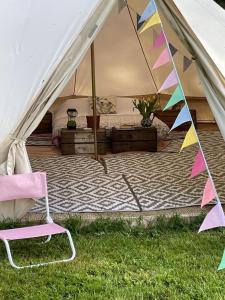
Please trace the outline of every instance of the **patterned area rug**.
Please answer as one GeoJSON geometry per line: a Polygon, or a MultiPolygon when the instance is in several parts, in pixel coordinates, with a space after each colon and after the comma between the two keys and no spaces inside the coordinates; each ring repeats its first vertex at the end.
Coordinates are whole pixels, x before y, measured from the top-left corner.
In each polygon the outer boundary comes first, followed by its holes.
{"type": "MultiPolygon", "coordinates": [[[[200,205],[204,185],[207,177],[206,172],[193,179],[189,179],[191,169],[197,150],[197,145],[192,146],[185,149],[179,153],[183,140],[179,138],[172,141],[162,152],[152,153],[130,153],[115,155],[105,159],[107,170],[109,174],[116,173],[121,174],[125,174],[130,185],[144,210],[151,210],[184,207],[200,205]]],[[[208,164],[216,184],[217,190],[221,200],[225,200],[224,182],[225,176],[225,145],[221,135],[217,132],[200,132],[199,135],[208,164]]]]}
{"type": "MultiPolygon", "coordinates": [[[[90,158],[82,156],[55,156],[53,157],[41,157],[31,158],[32,167],[34,171],[47,171],[49,195],[49,203],[52,212],[57,213],[88,212],[119,211],[135,211],[139,210],[137,203],[134,197],[123,178],[121,174],[115,174],[109,175],[104,173],[104,167],[98,162],[90,158]]],[[[43,200],[39,200],[33,210],[33,212],[44,212],[43,200]]]]}
{"type": "MultiPolygon", "coordinates": [[[[189,179],[191,169],[197,149],[196,145],[186,148],[180,154],[179,151],[183,140],[180,136],[172,137],[171,142],[161,152],[153,153],[125,153],[106,156],[104,159],[107,175],[101,164],[89,158],[81,156],[36,157],[31,159],[33,170],[46,170],[48,175],[48,180],[50,199],[50,206],[53,212],[59,213],[80,212],[127,211],[136,211],[140,209],[147,211],[194,206],[199,206],[207,174],[203,174],[194,179],[189,179]]],[[[199,132],[201,142],[221,200],[225,201],[224,183],[225,175],[225,145],[221,135],[217,132],[199,132]]],[[[39,202],[32,211],[39,212],[43,211],[43,205],[39,202]]]]}

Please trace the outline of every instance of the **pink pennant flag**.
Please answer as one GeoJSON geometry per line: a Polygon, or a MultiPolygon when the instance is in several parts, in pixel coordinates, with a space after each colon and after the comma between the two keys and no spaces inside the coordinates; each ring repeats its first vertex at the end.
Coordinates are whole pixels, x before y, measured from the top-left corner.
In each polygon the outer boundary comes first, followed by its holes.
{"type": "Polygon", "coordinates": [[[204,189],[202,200],[201,207],[202,207],[207,204],[211,201],[217,197],[214,184],[211,178],[208,178],[204,189]]]}
{"type": "Polygon", "coordinates": [[[160,93],[160,92],[169,88],[173,86],[178,84],[178,80],[175,69],[173,69],[173,70],[169,75],[161,87],[158,92],[160,93]]]}
{"type": "Polygon", "coordinates": [[[200,173],[205,171],[206,170],[206,166],[204,158],[204,156],[201,150],[199,149],[195,158],[194,165],[193,165],[191,174],[190,178],[192,178],[200,174],[200,173]]]}
{"type": "Polygon", "coordinates": [[[161,31],[159,35],[158,35],[154,41],[152,48],[152,49],[156,49],[161,47],[161,46],[165,44],[166,41],[165,36],[163,31],[161,31]]]}
{"type": "Polygon", "coordinates": [[[206,216],[199,230],[199,232],[213,228],[220,227],[225,227],[225,218],[224,213],[222,208],[221,203],[217,203],[209,212],[206,216]]]}
{"type": "Polygon", "coordinates": [[[166,47],[158,58],[154,65],[153,66],[153,70],[161,66],[166,64],[171,61],[170,54],[167,48],[166,47]]]}

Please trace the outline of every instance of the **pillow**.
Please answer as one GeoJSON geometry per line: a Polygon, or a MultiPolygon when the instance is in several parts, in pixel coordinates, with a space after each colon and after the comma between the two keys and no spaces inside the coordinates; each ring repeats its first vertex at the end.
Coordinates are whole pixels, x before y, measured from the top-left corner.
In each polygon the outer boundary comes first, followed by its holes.
{"type": "MultiPolygon", "coordinates": [[[[108,97],[96,97],[96,104],[97,114],[116,114],[116,97],[114,96],[110,96],[108,97]]],[[[89,97],[89,102],[91,110],[93,110],[93,106],[92,97],[89,97]]]]}
{"type": "Polygon", "coordinates": [[[157,135],[159,140],[164,139],[168,136],[170,130],[166,123],[165,123],[156,117],[154,117],[153,122],[153,126],[155,126],[157,130],[157,135]]]}

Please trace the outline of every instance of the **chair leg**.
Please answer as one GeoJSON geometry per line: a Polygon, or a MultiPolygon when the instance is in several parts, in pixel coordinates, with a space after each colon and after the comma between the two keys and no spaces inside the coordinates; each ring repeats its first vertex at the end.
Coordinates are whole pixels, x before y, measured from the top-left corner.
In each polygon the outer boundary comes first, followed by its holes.
{"type": "Polygon", "coordinates": [[[52,236],[50,235],[49,235],[46,240],[41,243],[43,244],[48,243],[50,241],[52,236]]]}
{"type": "MultiPolygon", "coordinates": [[[[32,267],[43,266],[56,263],[67,262],[72,261],[76,256],[76,252],[73,240],[71,235],[69,231],[70,230],[66,230],[65,232],[67,235],[69,242],[72,254],[68,259],[59,260],[43,263],[29,265],[21,266],[16,265],[13,260],[11,251],[10,246],[8,240],[3,240],[4,243],[6,248],[8,258],[11,265],[13,267],[17,269],[30,268],[32,267]]],[[[50,235],[46,241],[46,243],[50,236],[51,237],[50,235]]]]}
{"type": "Polygon", "coordinates": [[[24,267],[20,267],[15,264],[12,258],[12,256],[10,246],[8,240],[3,240],[4,243],[6,248],[8,258],[11,265],[13,267],[17,269],[20,269],[24,267]]]}

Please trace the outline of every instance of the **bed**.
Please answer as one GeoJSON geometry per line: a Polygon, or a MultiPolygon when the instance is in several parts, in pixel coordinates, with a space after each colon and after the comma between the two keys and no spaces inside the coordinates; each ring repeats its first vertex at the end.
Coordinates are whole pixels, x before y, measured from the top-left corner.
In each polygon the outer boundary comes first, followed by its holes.
{"type": "MultiPolygon", "coordinates": [[[[58,143],[62,128],[65,128],[68,120],[67,115],[67,108],[76,108],[78,112],[78,117],[76,118],[77,128],[87,128],[87,124],[86,115],[92,115],[92,111],[90,107],[90,99],[86,98],[81,98],[79,99],[71,99],[64,101],[56,102],[51,109],[52,115],[52,126],[53,130],[52,133],[54,142],[58,143]]],[[[105,128],[109,130],[113,127],[120,128],[125,126],[130,127],[134,126],[139,127],[141,123],[142,117],[138,111],[133,111],[133,106],[132,99],[128,98],[117,98],[116,105],[116,113],[105,113],[100,115],[100,128],[105,128]]],[[[156,117],[155,117],[153,121],[153,125],[157,128],[158,139],[162,139],[166,137],[169,131],[169,128],[166,124],[156,117]]]]}

